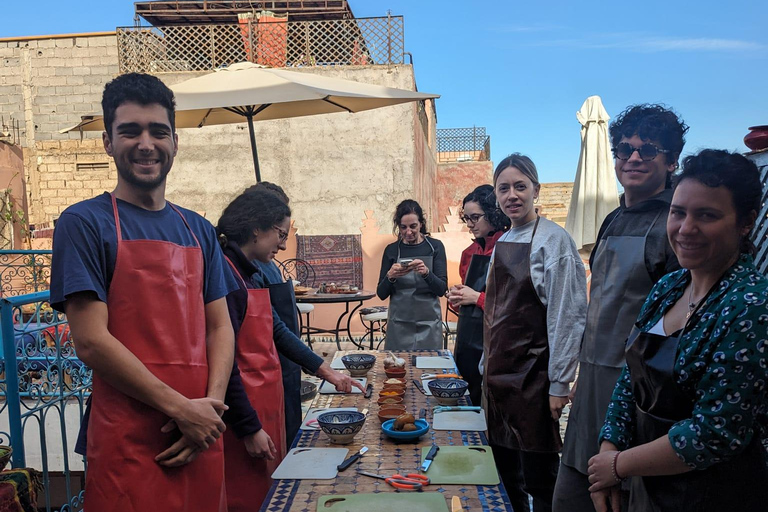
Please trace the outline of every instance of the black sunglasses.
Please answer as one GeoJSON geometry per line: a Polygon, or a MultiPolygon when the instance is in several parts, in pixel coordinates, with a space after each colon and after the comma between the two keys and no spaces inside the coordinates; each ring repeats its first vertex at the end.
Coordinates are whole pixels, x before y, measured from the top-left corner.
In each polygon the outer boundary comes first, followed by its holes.
{"type": "Polygon", "coordinates": [[[643,161],[649,161],[654,159],[660,153],[671,153],[670,150],[661,149],[651,143],[645,143],[638,147],[637,148],[626,142],[623,142],[616,145],[612,150],[615,157],[616,158],[624,161],[629,159],[636,150],[643,161]]]}

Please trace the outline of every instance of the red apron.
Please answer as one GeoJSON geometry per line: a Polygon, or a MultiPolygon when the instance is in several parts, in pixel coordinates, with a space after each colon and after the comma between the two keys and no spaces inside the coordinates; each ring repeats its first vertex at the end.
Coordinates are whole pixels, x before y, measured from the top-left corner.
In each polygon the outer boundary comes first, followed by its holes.
{"type": "MultiPolygon", "coordinates": [[[[111,195],[117,235],[117,254],[114,273],[107,297],[109,331],[145,365],[156,377],[188,398],[206,397],[208,376],[205,314],[203,295],[204,266],[201,248],[195,236],[196,247],[185,247],[166,241],[122,239],[116,199],[111,195]]],[[[179,430],[164,435],[159,429],[170,419],[157,410],[122,393],[94,374],[87,450],[88,468],[86,479],[85,509],[91,512],[168,510],[190,512],[222,512],[226,511],[222,442],[217,442],[191,463],[177,468],[166,468],[154,462],[154,457],[179,439],[179,430]]],[[[180,211],[171,205],[184,221],[189,226],[180,211]]]]}
{"type": "MultiPolygon", "coordinates": [[[[273,341],[273,317],[268,289],[253,289],[246,286],[248,294],[246,314],[236,338],[236,348],[235,355],[245,390],[252,406],[257,412],[263,428],[271,438],[278,451],[276,459],[272,461],[250,457],[242,440],[237,438],[231,429],[225,432],[225,465],[228,511],[233,512],[251,512],[259,509],[272,484],[271,475],[286,455],[284,407],[284,398],[281,367],[278,354],[273,341]]],[[[243,281],[235,266],[227,259],[237,278],[243,281]]]]}

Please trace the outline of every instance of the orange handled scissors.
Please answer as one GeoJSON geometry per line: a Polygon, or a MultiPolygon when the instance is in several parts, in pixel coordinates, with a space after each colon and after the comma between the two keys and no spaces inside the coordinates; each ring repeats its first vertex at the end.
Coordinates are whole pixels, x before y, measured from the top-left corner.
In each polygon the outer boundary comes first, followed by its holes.
{"type": "Polygon", "coordinates": [[[422,487],[430,484],[430,479],[424,475],[416,474],[409,474],[405,475],[395,474],[390,477],[373,473],[362,471],[357,472],[362,475],[385,480],[386,483],[398,489],[409,490],[421,490],[422,487]]]}

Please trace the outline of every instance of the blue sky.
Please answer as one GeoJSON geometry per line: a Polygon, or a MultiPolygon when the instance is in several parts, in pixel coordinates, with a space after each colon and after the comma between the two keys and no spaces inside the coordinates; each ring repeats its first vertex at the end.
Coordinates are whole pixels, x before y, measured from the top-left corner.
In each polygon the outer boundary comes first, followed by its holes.
{"type": "MultiPolygon", "coordinates": [[[[768,13],[763,2],[736,0],[729,2],[701,0],[696,3],[652,0],[641,3],[550,1],[546,2],[502,0],[481,2],[426,0],[349,0],[356,17],[404,14],[406,51],[412,52],[419,90],[441,94],[437,104],[438,128],[485,126],[491,136],[492,158],[497,162],[513,150],[528,154],[536,162],[543,182],[574,180],[579,148],[579,125],[574,115],[588,95],[600,95],[609,114],[615,116],[628,105],[640,102],[662,102],[676,109],[691,127],[684,155],[707,146],[747,152],[742,140],[749,126],[768,123],[768,13]]],[[[109,30],[133,23],[133,2],[126,0],[79,0],[75,2],[40,0],[33,2],[5,2],[0,37],[109,30]]]]}

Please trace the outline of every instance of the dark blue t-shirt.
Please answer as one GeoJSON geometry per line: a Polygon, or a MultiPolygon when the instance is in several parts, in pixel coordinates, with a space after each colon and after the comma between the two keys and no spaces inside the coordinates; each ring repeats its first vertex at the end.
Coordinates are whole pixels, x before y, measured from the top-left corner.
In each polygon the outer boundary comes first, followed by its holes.
{"type": "MultiPolygon", "coordinates": [[[[58,219],[54,233],[50,291],[52,307],[62,312],[66,298],[77,292],[94,291],[100,300],[106,303],[108,290],[113,276],[117,251],[117,237],[110,193],[106,193],[71,206],[64,211],[58,219]]],[[[196,246],[194,238],[179,214],[167,203],[161,211],[148,211],[117,198],[118,210],[123,240],[162,240],[185,246],[196,246]]],[[[200,243],[204,262],[204,304],[226,296],[231,291],[238,289],[238,285],[229,269],[224,268],[226,264],[213,225],[198,214],[184,208],[178,207],[200,243]]]]}

